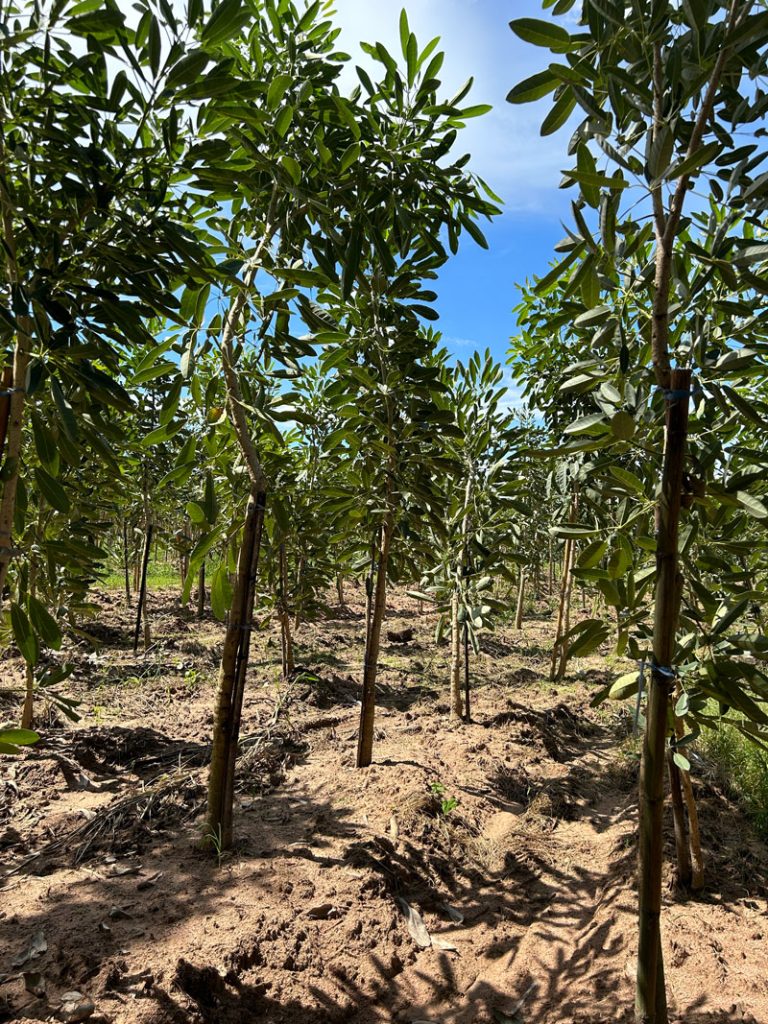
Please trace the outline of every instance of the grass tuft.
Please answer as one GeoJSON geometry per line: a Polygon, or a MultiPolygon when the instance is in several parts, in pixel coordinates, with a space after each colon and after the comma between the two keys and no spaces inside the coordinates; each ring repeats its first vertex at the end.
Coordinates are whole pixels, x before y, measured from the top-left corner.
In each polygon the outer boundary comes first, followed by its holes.
{"type": "Polygon", "coordinates": [[[744,805],[761,836],[768,837],[768,754],[731,725],[724,722],[713,729],[704,729],[697,745],[699,752],[713,767],[719,782],[736,794],[744,805]]]}

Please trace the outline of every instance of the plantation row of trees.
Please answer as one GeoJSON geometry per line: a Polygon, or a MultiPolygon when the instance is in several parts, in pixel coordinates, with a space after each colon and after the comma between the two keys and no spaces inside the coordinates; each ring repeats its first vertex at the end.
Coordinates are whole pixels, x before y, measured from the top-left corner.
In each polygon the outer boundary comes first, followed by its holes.
{"type": "Polygon", "coordinates": [[[761,146],[768,11],[750,0],[584,0],[580,29],[570,33],[558,20],[576,0],[546,0],[547,20],[518,19],[512,31],[552,54],[554,62],[510,92],[511,103],[554,98],[542,132],[574,124],[561,186],[573,191],[572,218],[551,269],[523,288],[510,363],[533,412],[511,411],[502,369],[487,352],[454,364],[435,329],[435,277],[462,240],[486,246],[479,222],[498,213],[498,199],[456,148],[463,125],[488,108],[466,104],[471,81],[451,99],[442,99],[438,39],[421,48],[402,14],[400,57],[373,43],[351,91],[340,86],[353,73],[325,4],[278,0],[190,0],[182,12],[164,1],[138,0],[129,19],[115,1],[0,2],[5,34],[0,40],[0,598],[2,643],[18,647],[28,671],[21,727],[0,734],[0,752],[29,741],[39,694],[76,715],[66,691],[65,633],[87,637],[93,587],[111,564],[119,564],[136,616],[135,645],[151,637],[145,578],[153,543],[175,552],[182,598],[224,622],[205,835],[218,850],[231,846],[235,764],[252,629],[264,620],[278,624],[285,676],[293,672],[295,630],[322,612],[332,587],[343,603],[345,579],[364,579],[368,598],[357,763],[364,769],[373,756],[376,680],[388,585],[398,582],[438,610],[438,636],[450,641],[451,714],[469,717],[470,654],[500,614],[522,616],[526,594],[560,587],[551,675],[561,679],[570,659],[608,648],[638,664],[593,698],[631,698],[644,725],[637,1020],[667,1021],[660,929],[664,775],[670,775],[680,881],[700,887],[702,868],[687,751],[702,730],[726,719],[757,742],[768,742],[768,645],[764,633],[768,475],[761,439],[768,423],[765,320],[768,178],[761,146]],[[574,622],[573,592],[590,611],[574,622]]]}

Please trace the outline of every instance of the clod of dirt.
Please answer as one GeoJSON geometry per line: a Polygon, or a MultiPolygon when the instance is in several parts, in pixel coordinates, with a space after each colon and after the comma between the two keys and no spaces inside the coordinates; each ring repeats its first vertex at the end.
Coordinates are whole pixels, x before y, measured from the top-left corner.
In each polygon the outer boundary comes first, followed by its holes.
{"type": "Polygon", "coordinates": [[[389,642],[403,644],[411,642],[414,638],[414,630],[411,628],[407,628],[400,631],[388,630],[386,635],[389,642]]]}
{"type": "Polygon", "coordinates": [[[45,935],[42,929],[38,929],[34,934],[28,948],[11,962],[13,967],[22,967],[30,960],[41,955],[47,951],[48,947],[45,935]]]}
{"type": "Polygon", "coordinates": [[[95,1004],[90,998],[77,991],[69,991],[62,996],[62,1003],[57,1013],[57,1018],[65,1024],[74,1024],[87,1019],[95,1013],[95,1004]]]}

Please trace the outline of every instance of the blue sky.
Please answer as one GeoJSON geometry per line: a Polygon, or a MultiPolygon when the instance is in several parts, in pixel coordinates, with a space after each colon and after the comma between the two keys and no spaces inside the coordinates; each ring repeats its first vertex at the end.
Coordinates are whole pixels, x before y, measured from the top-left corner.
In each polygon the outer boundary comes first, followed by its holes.
{"type": "Polygon", "coordinates": [[[506,102],[507,91],[518,81],[544,68],[551,59],[548,51],[523,43],[507,27],[511,18],[552,16],[543,12],[537,0],[381,0],[335,0],[344,49],[361,62],[358,40],[383,42],[393,53],[399,53],[398,21],[401,8],[405,5],[411,26],[422,45],[439,34],[446,57],[442,75],[447,96],[460,87],[471,74],[476,84],[468,102],[493,104],[493,112],[469,122],[456,146],[473,154],[472,166],[505,201],[504,214],[485,230],[491,248],[484,252],[466,236],[459,252],[441,274],[437,307],[446,344],[459,359],[467,359],[474,348],[489,347],[497,358],[505,359],[508,339],[516,326],[512,307],[517,303],[517,285],[534,274],[544,274],[554,246],[564,235],[561,221],[567,219],[571,194],[558,188],[562,168],[571,164],[566,152],[570,131],[566,127],[550,138],[541,138],[539,128],[552,100],[514,107],[506,102]]]}

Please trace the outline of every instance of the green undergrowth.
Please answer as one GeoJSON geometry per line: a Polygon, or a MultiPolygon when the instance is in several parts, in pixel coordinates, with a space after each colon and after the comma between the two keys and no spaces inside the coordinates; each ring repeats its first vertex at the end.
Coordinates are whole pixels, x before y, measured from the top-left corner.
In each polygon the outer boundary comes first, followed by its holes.
{"type": "MultiPolygon", "coordinates": [[[[151,561],[148,567],[147,580],[147,587],[149,591],[157,589],[176,586],[180,589],[181,585],[178,565],[172,562],[156,561],[151,561]]],[[[100,586],[107,591],[124,591],[125,583],[122,569],[110,567],[111,571],[101,580],[100,586]]],[[[131,574],[130,585],[133,594],[133,575],[131,574]]]]}
{"type": "Polygon", "coordinates": [[[742,735],[736,728],[724,722],[716,728],[704,730],[697,744],[698,751],[713,769],[719,782],[738,796],[761,835],[768,838],[768,753],[742,735]]]}

